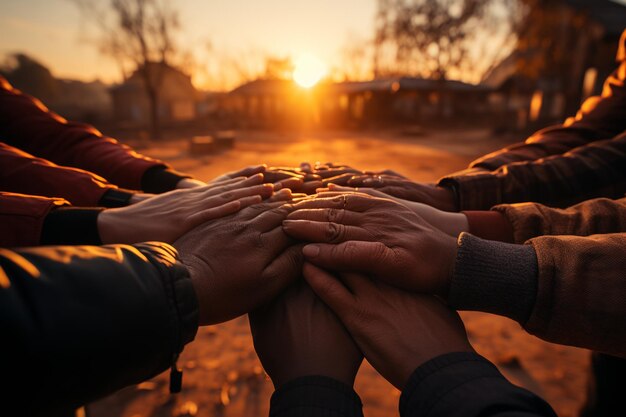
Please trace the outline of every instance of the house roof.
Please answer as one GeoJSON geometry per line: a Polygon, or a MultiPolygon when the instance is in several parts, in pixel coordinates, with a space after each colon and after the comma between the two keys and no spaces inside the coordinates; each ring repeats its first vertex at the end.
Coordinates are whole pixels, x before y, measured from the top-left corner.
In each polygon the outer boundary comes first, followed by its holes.
{"type": "MultiPolygon", "coordinates": [[[[157,70],[162,71],[161,76],[165,87],[169,86],[180,91],[184,94],[191,95],[197,95],[197,91],[193,86],[190,76],[179,70],[167,64],[150,62],[148,65],[151,70],[151,74],[157,74],[157,70]]],[[[121,84],[111,88],[111,92],[116,93],[120,92],[129,93],[143,93],[144,89],[144,82],[137,68],[130,77],[121,84]]]]}

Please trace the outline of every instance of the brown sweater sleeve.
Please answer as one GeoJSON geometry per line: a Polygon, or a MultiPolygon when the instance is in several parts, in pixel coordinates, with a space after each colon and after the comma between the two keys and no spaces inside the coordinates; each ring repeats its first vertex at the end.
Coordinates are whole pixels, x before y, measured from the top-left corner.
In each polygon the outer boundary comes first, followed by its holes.
{"type": "Polygon", "coordinates": [[[582,347],[626,358],[626,233],[616,233],[584,237],[574,236],[544,236],[533,239],[528,242],[534,247],[538,261],[538,285],[536,301],[525,327],[531,333],[545,340],[556,343],[582,347]]]}
{"type": "Polygon", "coordinates": [[[586,236],[605,233],[626,232],[626,198],[615,200],[601,198],[587,201],[565,209],[552,208],[536,203],[526,203],[495,206],[495,210],[505,215],[513,229],[514,242],[521,244],[534,237],[549,235],[565,235],[586,236]]]}

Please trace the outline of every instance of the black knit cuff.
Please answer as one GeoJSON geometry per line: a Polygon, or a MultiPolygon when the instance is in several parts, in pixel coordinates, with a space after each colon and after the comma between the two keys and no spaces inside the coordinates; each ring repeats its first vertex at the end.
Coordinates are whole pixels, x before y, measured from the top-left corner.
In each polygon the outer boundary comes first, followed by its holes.
{"type": "Polygon", "coordinates": [[[283,385],[273,393],[270,403],[270,417],[363,417],[361,400],[352,388],[334,379],[323,376],[306,376],[291,381],[283,385]]]}
{"type": "Polygon", "coordinates": [[[161,165],[152,167],[145,171],[142,177],[141,184],[142,190],[147,193],[161,194],[176,189],[177,184],[183,179],[192,177],[191,176],[183,174],[167,167],[161,165]]]}
{"type": "MultiPolygon", "coordinates": [[[[414,371],[402,392],[400,399],[400,416],[426,416],[445,393],[474,379],[491,377],[504,378],[493,364],[476,353],[468,352],[456,352],[439,356],[423,364],[414,371]]],[[[458,407],[464,407],[460,403],[458,407]]]]}
{"type": "Polygon", "coordinates": [[[484,240],[467,233],[462,233],[458,240],[458,251],[448,297],[448,302],[451,307],[460,310],[476,310],[508,317],[524,325],[529,318],[536,300],[538,284],[538,261],[533,247],[529,245],[520,245],[484,240]]]}
{"type": "Polygon", "coordinates": [[[123,189],[115,188],[111,188],[105,192],[102,196],[99,201],[99,206],[109,208],[114,208],[125,207],[129,205],[132,197],[135,193],[132,191],[123,189]]]}
{"type": "Polygon", "coordinates": [[[97,218],[100,213],[103,209],[99,208],[84,208],[62,207],[51,211],[44,220],[40,241],[41,245],[98,245],[102,244],[98,231],[97,218]]]}

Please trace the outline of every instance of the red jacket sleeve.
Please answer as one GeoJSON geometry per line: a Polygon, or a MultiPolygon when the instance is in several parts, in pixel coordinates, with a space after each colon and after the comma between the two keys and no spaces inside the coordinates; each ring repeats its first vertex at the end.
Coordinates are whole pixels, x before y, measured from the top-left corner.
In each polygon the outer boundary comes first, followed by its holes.
{"type": "Polygon", "coordinates": [[[117,187],[109,183],[103,178],[89,172],[79,169],[59,166],[43,159],[37,158],[27,153],[0,142],[0,190],[47,197],[59,197],[68,200],[74,205],[84,207],[94,207],[100,205],[99,202],[106,191],[117,187]]]}
{"type": "Polygon", "coordinates": [[[36,246],[40,244],[41,234],[45,218],[52,209],[69,204],[66,200],[58,198],[47,198],[14,193],[0,192],[0,247],[36,246]]]}
{"type": "Polygon", "coordinates": [[[142,177],[147,169],[157,166],[168,167],[163,162],[138,154],[128,147],[111,138],[104,136],[92,126],[67,121],[49,110],[39,101],[14,88],[0,76],[0,136],[4,142],[32,154],[46,159],[59,165],[75,167],[98,174],[112,183],[124,188],[140,190],[142,177]]]}

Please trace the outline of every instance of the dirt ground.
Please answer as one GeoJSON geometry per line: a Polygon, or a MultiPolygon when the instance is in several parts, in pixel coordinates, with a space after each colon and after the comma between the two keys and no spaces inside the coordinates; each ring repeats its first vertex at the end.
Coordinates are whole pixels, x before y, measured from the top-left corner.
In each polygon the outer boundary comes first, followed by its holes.
{"type": "MultiPolygon", "coordinates": [[[[364,133],[287,134],[252,132],[239,132],[235,148],[211,156],[189,157],[185,140],[180,140],[141,149],[143,153],[166,160],[180,170],[191,173],[202,179],[210,179],[222,173],[248,165],[263,163],[276,166],[298,165],[300,161],[332,161],[372,170],[391,168],[418,181],[434,181],[442,175],[462,169],[476,157],[495,150],[510,143],[512,139],[492,138],[484,131],[451,131],[407,136],[392,132],[364,133]]],[[[253,349],[246,316],[221,325],[200,329],[195,341],[186,347],[179,363],[185,370],[183,392],[175,396],[168,394],[168,372],[137,386],[127,388],[89,407],[89,417],[160,417],[181,416],[250,417],[267,415],[269,399],[273,390],[271,383],[264,373],[253,349]]],[[[481,313],[461,313],[472,342],[478,352],[494,362],[508,378],[546,398],[561,417],[574,417],[583,400],[588,361],[588,351],[545,343],[525,333],[518,324],[508,319],[481,313]]],[[[364,404],[364,412],[367,417],[385,417],[397,415],[398,392],[365,362],[358,376],[355,387],[364,404]]]]}

